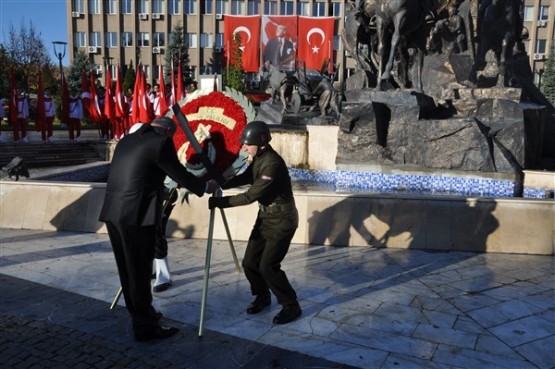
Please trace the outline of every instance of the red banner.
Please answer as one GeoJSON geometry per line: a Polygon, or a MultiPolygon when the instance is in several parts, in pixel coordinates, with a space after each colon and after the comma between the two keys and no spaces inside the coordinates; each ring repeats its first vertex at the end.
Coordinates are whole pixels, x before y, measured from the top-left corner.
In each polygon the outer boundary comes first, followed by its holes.
{"type": "Polygon", "coordinates": [[[168,110],[168,98],[166,92],[166,88],[164,78],[163,68],[161,64],[159,66],[159,88],[158,105],[158,109],[155,109],[155,114],[157,117],[165,115],[165,114],[168,110]]]}
{"type": "Polygon", "coordinates": [[[288,71],[294,71],[295,67],[295,60],[297,40],[297,16],[262,16],[261,32],[263,51],[262,62],[268,61],[281,70],[288,71]]]}
{"type": "Polygon", "coordinates": [[[319,18],[321,17],[299,17],[298,28],[299,39],[298,40],[298,60],[304,62],[307,68],[319,70],[320,72],[325,62],[329,63],[332,59],[333,55],[334,19],[335,18],[331,17],[319,18]]]}
{"type": "Polygon", "coordinates": [[[231,51],[235,34],[239,34],[241,37],[242,65],[245,72],[258,72],[259,68],[260,31],[260,16],[239,16],[225,15],[224,20],[224,49],[227,60],[230,61],[232,56],[231,51]]]}
{"type": "Polygon", "coordinates": [[[89,109],[90,118],[93,122],[100,123],[102,120],[102,114],[99,103],[97,94],[96,87],[93,74],[91,72],[90,77],[90,96],[89,109]]]}
{"type": "Polygon", "coordinates": [[[120,75],[121,75],[120,67],[118,65],[116,78],[115,99],[115,112],[117,118],[123,118],[127,116],[127,111],[128,109],[127,104],[125,101],[120,75]]]}

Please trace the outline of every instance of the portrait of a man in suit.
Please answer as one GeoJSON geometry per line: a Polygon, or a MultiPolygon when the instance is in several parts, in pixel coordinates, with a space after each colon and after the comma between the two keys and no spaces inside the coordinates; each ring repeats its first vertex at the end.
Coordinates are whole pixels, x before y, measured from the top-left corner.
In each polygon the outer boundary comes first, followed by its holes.
{"type": "Polygon", "coordinates": [[[293,43],[287,37],[287,28],[283,25],[278,25],[276,31],[276,37],[269,40],[264,49],[263,58],[264,62],[268,61],[277,68],[284,71],[290,71],[294,70],[295,51],[293,43]]]}

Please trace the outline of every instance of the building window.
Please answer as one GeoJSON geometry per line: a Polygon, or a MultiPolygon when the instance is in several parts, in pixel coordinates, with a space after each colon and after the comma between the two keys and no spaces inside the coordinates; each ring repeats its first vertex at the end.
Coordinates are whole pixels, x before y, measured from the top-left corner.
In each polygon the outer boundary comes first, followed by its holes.
{"type": "Polygon", "coordinates": [[[549,12],[549,6],[540,6],[538,14],[538,20],[548,20],[549,12]]]}
{"type": "Polygon", "coordinates": [[[100,0],[89,0],[89,13],[92,14],[100,14],[100,0]]]}
{"type": "Polygon", "coordinates": [[[259,0],[248,0],[247,7],[248,7],[247,11],[248,10],[247,14],[250,15],[258,15],[259,13],[259,0]]]}
{"type": "Polygon", "coordinates": [[[323,17],[327,16],[326,7],[326,3],[320,2],[315,2],[313,3],[312,12],[312,16],[317,17],[323,17]]]}
{"type": "Polygon", "coordinates": [[[197,1],[195,0],[184,0],[184,14],[197,14],[197,1]]]}
{"type": "Polygon", "coordinates": [[[267,15],[276,15],[278,14],[277,10],[278,8],[277,4],[278,6],[277,0],[269,0],[264,3],[264,14],[267,15]]]}
{"type": "Polygon", "coordinates": [[[535,18],[533,18],[534,12],[534,6],[524,6],[523,13],[523,21],[531,21],[535,18]]]}
{"type": "Polygon", "coordinates": [[[226,0],[217,0],[216,3],[216,14],[228,14],[229,12],[227,11],[228,3],[226,0]]]}
{"type": "Polygon", "coordinates": [[[86,41],[86,33],[82,32],[76,32],[74,35],[74,43],[76,47],[85,47],[87,46],[86,41]]]}
{"type": "Polygon", "coordinates": [[[203,33],[201,34],[200,43],[200,47],[203,48],[212,48],[213,46],[213,35],[210,33],[203,33]]]}
{"type": "Polygon", "coordinates": [[[152,0],[152,11],[153,13],[162,14],[164,13],[164,0],[152,0]]]}
{"type": "Polygon", "coordinates": [[[121,13],[124,14],[132,14],[133,9],[132,6],[132,1],[130,0],[121,0],[121,13]]]}
{"type": "Polygon", "coordinates": [[[104,0],[104,5],[106,13],[107,14],[116,14],[117,12],[117,0],[104,0]]]}
{"type": "Polygon", "coordinates": [[[147,81],[151,79],[151,69],[149,65],[143,65],[143,69],[145,76],[145,78],[147,81]]]}
{"type": "Polygon", "coordinates": [[[121,45],[124,47],[132,47],[133,45],[133,37],[131,32],[123,32],[122,35],[122,40],[121,45]]]}
{"type": "Polygon", "coordinates": [[[118,43],[117,34],[116,32],[107,32],[106,35],[106,47],[110,48],[114,48],[118,47],[118,43]]]}
{"type": "Polygon", "coordinates": [[[150,37],[149,33],[144,32],[140,32],[138,33],[137,34],[137,46],[140,47],[149,47],[150,45],[150,37]]]}
{"type": "Polygon", "coordinates": [[[77,12],[83,14],[85,13],[85,9],[84,0],[73,0],[73,4],[72,8],[74,12],[77,12]]]}
{"type": "Polygon", "coordinates": [[[101,35],[99,32],[91,32],[89,36],[89,46],[93,46],[100,47],[102,46],[101,35]]]}
{"type": "Polygon", "coordinates": [[[547,41],[544,39],[537,39],[536,41],[534,53],[541,54],[545,54],[546,52],[546,47],[547,41]]]}
{"type": "Polygon", "coordinates": [[[222,33],[217,33],[216,36],[216,44],[215,42],[216,47],[223,48],[224,46],[224,34],[222,33]]]}
{"type": "Polygon", "coordinates": [[[231,14],[234,15],[244,15],[245,13],[245,4],[243,0],[231,0],[231,14]]]}
{"type": "Polygon", "coordinates": [[[169,9],[168,10],[170,14],[175,15],[180,14],[180,0],[168,0],[168,5],[169,9]]]}
{"type": "Polygon", "coordinates": [[[186,33],[185,35],[187,47],[190,48],[197,48],[198,46],[198,38],[196,33],[186,33]]]}
{"type": "Polygon", "coordinates": [[[149,11],[149,7],[148,0],[138,0],[138,13],[141,14],[145,14],[150,13],[149,11]]]}
{"type": "Polygon", "coordinates": [[[153,46],[156,47],[164,47],[165,45],[165,34],[162,32],[154,32],[153,35],[153,46]]]}
{"type": "Polygon", "coordinates": [[[283,15],[293,15],[294,13],[294,5],[293,1],[284,1],[281,3],[281,7],[280,14],[283,15]]]}
{"type": "Polygon", "coordinates": [[[335,2],[331,4],[332,9],[332,13],[331,15],[335,17],[340,17],[341,15],[341,3],[340,3],[335,2]]]}
{"type": "Polygon", "coordinates": [[[212,0],[204,0],[204,14],[211,15],[209,14],[213,14],[213,11],[212,0]]]}
{"type": "Polygon", "coordinates": [[[309,5],[311,5],[307,2],[299,2],[301,1],[297,2],[297,15],[304,16],[309,16],[309,5]]]}

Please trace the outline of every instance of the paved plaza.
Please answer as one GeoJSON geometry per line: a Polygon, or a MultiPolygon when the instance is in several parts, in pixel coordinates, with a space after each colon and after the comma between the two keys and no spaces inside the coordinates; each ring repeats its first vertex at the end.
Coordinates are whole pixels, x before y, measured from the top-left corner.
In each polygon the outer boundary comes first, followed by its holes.
{"type": "MultiPolygon", "coordinates": [[[[122,300],[113,311],[110,306],[119,288],[117,272],[108,237],[104,234],[0,229],[0,330],[0,366],[8,368],[192,368],[207,369],[230,368],[312,368],[511,368],[555,368],[555,293],[554,258],[550,256],[387,249],[293,245],[283,265],[299,295],[303,316],[295,322],[282,326],[272,326],[272,317],[280,310],[273,297],[271,308],[255,316],[245,314],[245,307],[252,299],[244,274],[237,272],[228,241],[213,242],[204,329],[199,338],[199,322],[207,241],[171,239],[169,255],[174,284],[169,290],[154,295],[154,306],[164,314],[164,323],[182,329],[176,337],[155,343],[137,343],[133,340],[130,321],[122,300]]],[[[246,243],[237,241],[235,248],[240,260],[246,243]]]]}

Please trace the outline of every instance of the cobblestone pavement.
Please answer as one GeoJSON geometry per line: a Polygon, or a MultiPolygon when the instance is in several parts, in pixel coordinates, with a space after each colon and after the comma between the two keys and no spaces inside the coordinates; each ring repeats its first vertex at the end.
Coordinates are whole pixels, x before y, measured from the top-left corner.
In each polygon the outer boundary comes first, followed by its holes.
{"type": "Polygon", "coordinates": [[[108,307],[106,303],[95,299],[6,275],[0,273],[0,297],[2,301],[0,311],[0,367],[15,369],[55,368],[60,369],[82,369],[135,368],[139,369],[186,368],[212,369],[237,368],[354,368],[349,366],[330,362],[325,360],[226,335],[208,331],[198,338],[194,327],[166,319],[166,324],[180,328],[180,333],[170,339],[153,343],[136,343],[132,340],[126,309],[118,306],[112,313],[107,313],[108,307]],[[85,312],[86,320],[81,319],[85,312]],[[122,330],[128,334],[122,335],[122,330]]]}

